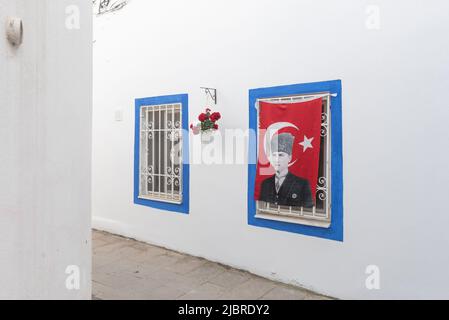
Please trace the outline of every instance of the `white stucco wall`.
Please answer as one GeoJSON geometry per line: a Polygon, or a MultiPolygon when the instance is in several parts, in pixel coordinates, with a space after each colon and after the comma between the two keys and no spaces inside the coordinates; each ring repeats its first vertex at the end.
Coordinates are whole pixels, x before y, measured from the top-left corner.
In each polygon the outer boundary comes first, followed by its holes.
{"type": "Polygon", "coordinates": [[[0,299],[90,299],[91,239],[90,233],[91,209],[90,177],[91,169],[92,40],[91,0],[0,0],[0,205],[0,299]],[[24,40],[21,47],[13,49],[4,37],[6,16],[18,16],[24,20],[24,40]],[[66,290],[66,267],[74,264],[80,268],[80,290],[66,290]],[[80,30],[70,30],[66,28],[66,7],[75,4],[80,11],[80,30]]]}
{"type": "Polygon", "coordinates": [[[445,195],[449,179],[447,143],[449,131],[444,121],[449,115],[445,94],[449,85],[449,40],[445,35],[449,30],[448,1],[331,1],[264,0],[228,1],[156,1],[134,0],[120,12],[94,19],[93,223],[95,227],[234,266],[271,278],[299,285],[339,298],[449,298],[449,256],[446,252],[449,236],[447,229],[449,219],[445,195]],[[204,107],[204,97],[199,86],[217,87],[223,129],[238,128],[246,129],[248,125],[248,88],[340,79],[343,85],[344,199],[345,242],[341,243],[289,233],[247,226],[247,165],[191,165],[190,216],[133,205],[134,98],[189,92],[191,122],[204,107]],[[381,290],[367,290],[365,270],[369,264],[380,267],[381,290]],[[367,5],[377,5],[380,9],[380,29],[367,29],[367,5]],[[123,110],[124,121],[117,123],[114,119],[116,110],[123,110]]]}

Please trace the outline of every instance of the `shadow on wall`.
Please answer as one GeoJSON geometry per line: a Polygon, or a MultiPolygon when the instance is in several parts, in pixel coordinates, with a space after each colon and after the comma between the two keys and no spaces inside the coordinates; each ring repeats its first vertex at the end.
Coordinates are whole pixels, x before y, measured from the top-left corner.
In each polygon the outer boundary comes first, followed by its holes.
{"type": "Polygon", "coordinates": [[[121,9],[127,5],[130,1],[131,0],[92,0],[93,4],[93,8],[94,14],[99,15],[116,11],[121,9]]]}

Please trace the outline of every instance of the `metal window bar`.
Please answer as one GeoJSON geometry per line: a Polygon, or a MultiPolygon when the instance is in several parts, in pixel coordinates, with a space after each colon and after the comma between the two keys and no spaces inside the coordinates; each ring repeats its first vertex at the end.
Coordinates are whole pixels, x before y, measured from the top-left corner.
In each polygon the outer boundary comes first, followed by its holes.
{"type": "MultiPolygon", "coordinates": [[[[174,149],[174,137],[171,136],[170,138],[171,142],[171,148],[170,157],[171,165],[170,172],[168,172],[172,175],[170,179],[171,189],[171,195],[173,198],[174,194],[174,185],[173,181],[174,163],[174,154],[172,154],[172,153],[174,149]]],[[[175,107],[173,104],[172,108],[171,117],[171,126],[168,128],[174,128],[174,121],[175,107]]]]}
{"type": "Polygon", "coordinates": [[[157,168],[159,169],[157,170],[158,176],[158,185],[157,189],[158,193],[158,197],[162,196],[161,195],[160,188],[161,190],[161,175],[160,177],[161,169],[161,130],[160,130],[162,126],[161,125],[161,108],[159,107],[157,111],[158,113],[158,127],[157,125],[158,131],[158,153],[157,151],[158,157],[157,168]]]}
{"type": "Polygon", "coordinates": [[[330,97],[335,95],[330,93],[318,93],[314,94],[299,95],[279,97],[275,97],[257,100],[256,106],[258,114],[257,119],[258,137],[259,135],[259,102],[264,101],[274,103],[283,103],[313,100],[322,97],[323,101],[321,136],[320,165],[316,191],[316,203],[312,209],[293,207],[289,207],[279,206],[261,201],[256,201],[256,215],[262,218],[267,218],[277,220],[286,220],[282,218],[292,219],[288,221],[296,222],[301,224],[308,221],[323,222],[323,226],[328,226],[331,220],[331,210],[330,179],[331,175],[330,170],[331,154],[330,150],[331,144],[331,132],[330,127],[331,123],[330,112],[330,97]]]}
{"type": "Polygon", "coordinates": [[[139,198],[180,204],[182,201],[182,148],[182,127],[181,123],[182,115],[182,111],[181,104],[168,104],[164,105],[145,106],[141,108],[140,161],[140,187],[139,198]]]}

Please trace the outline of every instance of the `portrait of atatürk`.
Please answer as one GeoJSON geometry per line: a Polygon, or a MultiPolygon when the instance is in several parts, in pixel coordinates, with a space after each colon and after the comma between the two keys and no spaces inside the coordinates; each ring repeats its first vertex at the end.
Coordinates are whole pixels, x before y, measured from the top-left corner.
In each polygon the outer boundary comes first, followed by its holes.
{"type": "Polygon", "coordinates": [[[279,205],[309,208],[313,206],[311,190],[308,180],[302,178],[295,175],[289,171],[289,164],[292,159],[292,152],[294,140],[294,136],[289,133],[283,133],[274,137],[271,142],[271,153],[269,156],[269,161],[275,170],[275,174],[262,182],[261,190],[259,200],[279,205]]]}

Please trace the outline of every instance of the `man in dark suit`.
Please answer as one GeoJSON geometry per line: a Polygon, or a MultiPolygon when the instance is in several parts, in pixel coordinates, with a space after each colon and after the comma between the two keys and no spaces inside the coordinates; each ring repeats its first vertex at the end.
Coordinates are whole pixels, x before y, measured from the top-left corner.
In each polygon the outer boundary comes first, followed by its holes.
{"type": "Polygon", "coordinates": [[[294,137],[289,133],[283,133],[274,137],[271,142],[271,152],[269,159],[276,172],[272,177],[268,178],[262,182],[259,200],[277,205],[309,208],[313,207],[313,203],[310,185],[308,180],[298,177],[289,172],[288,166],[292,159],[292,152],[294,137]]]}

